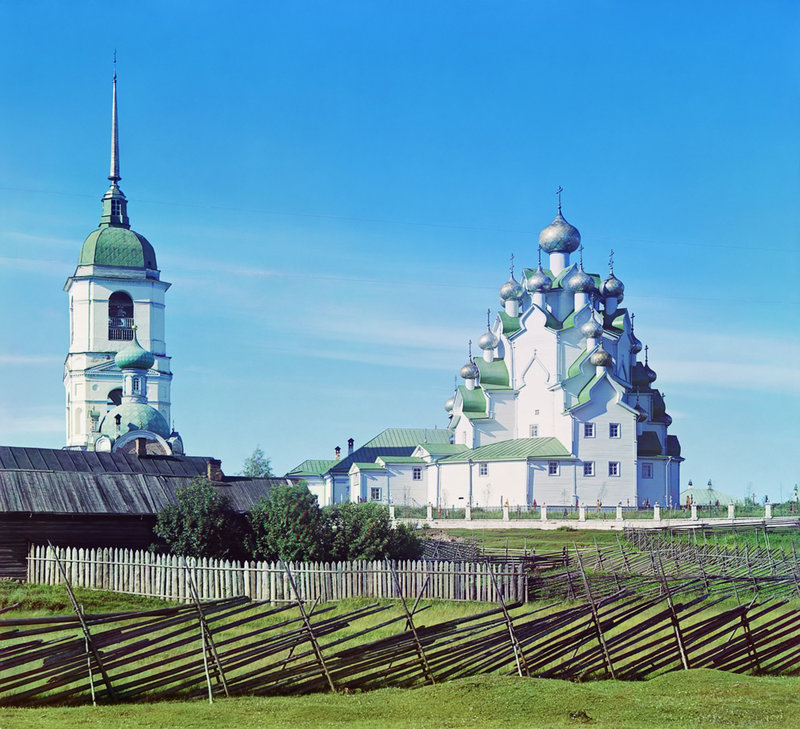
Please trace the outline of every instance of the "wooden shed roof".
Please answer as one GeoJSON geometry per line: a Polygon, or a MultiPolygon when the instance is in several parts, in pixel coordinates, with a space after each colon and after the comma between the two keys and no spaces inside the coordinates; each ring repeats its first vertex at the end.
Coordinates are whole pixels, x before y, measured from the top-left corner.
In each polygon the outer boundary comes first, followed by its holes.
{"type": "MultiPolygon", "coordinates": [[[[181,456],[138,456],[127,454],[0,446],[0,513],[73,514],[93,515],[102,514],[153,515],[173,500],[178,489],[191,483],[196,476],[206,476],[209,458],[181,456]]],[[[229,498],[234,509],[242,513],[267,494],[273,485],[288,482],[281,478],[223,477],[222,481],[215,482],[216,487],[229,498]]]]}

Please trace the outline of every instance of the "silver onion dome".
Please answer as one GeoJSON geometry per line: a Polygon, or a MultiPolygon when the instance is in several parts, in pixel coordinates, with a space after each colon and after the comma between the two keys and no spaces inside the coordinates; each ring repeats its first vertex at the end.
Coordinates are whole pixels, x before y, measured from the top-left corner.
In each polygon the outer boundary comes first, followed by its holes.
{"type": "Polygon", "coordinates": [[[503,284],[500,288],[499,294],[502,301],[514,300],[518,300],[522,298],[524,291],[522,286],[517,282],[512,274],[507,282],[503,284]]]}
{"type": "Polygon", "coordinates": [[[471,358],[460,370],[460,375],[463,379],[467,380],[472,379],[477,379],[479,375],[479,370],[477,366],[471,358]]]}
{"type": "Polygon", "coordinates": [[[637,403],[635,407],[637,414],[637,421],[641,423],[641,422],[645,422],[648,418],[647,412],[642,406],[637,403]]]}
{"type": "Polygon", "coordinates": [[[485,350],[494,349],[498,345],[499,341],[498,337],[491,332],[488,328],[487,331],[480,337],[478,341],[478,345],[480,349],[485,350]]]}
{"type": "Polygon", "coordinates": [[[590,357],[590,363],[595,366],[611,367],[612,363],[612,357],[601,345],[590,357]]]}
{"type": "Polygon", "coordinates": [[[673,420],[673,419],[669,414],[665,413],[664,416],[664,424],[668,427],[672,424],[673,420]]]}
{"type": "Polygon", "coordinates": [[[567,278],[563,285],[565,290],[573,293],[580,292],[588,293],[596,290],[594,279],[580,268],[567,278]]]}
{"type": "Polygon", "coordinates": [[[646,376],[649,383],[653,383],[657,379],[657,375],[655,371],[646,363],[644,366],[644,371],[646,376]]]}
{"type": "Polygon", "coordinates": [[[449,412],[448,413],[453,411],[455,402],[455,399],[452,395],[445,403],[444,407],[445,407],[446,412],[449,412]]]}
{"type": "Polygon", "coordinates": [[[624,299],[624,284],[611,272],[602,284],[601,287],[601,293],[605,296],[615,298],[620,302],[624,299]]]}
{"type": "Polygon", "coordinates": [[[581,326],[580,331],[583,337],[588,338],[597,338],[602,334],[603,328],[601,324],[592,316],[581,326]]]}
{"type": "Polygon", "coordinates": [[[541,265],[527,277],[525,282],[526,288],[529,293],[540,292],[546,292],[550,290],[552,286],[552,279],[542,270],[541,265]]]}
{"type": "Polygon", "coordinates": [[[568,253],[574,252],[580,246],[581,238],[579,231],[565,220],[560,210],[552,223],[542,230],[539,236],[539,245],[542,250],[547,253],[553,253],[557,252],[568,253]]]}
{"type": "Polygon", "coordinates": [[[637,354],[642,351],[643,346],[641,341],[636,337],[631,329],[631,343],[630,352],[633,354],[637,354]]]}

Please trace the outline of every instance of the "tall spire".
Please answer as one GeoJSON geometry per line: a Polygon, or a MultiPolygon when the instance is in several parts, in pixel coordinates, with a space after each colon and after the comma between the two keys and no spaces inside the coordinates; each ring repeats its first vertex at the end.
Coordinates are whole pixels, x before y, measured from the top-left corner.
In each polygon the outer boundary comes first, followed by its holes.
{"type": "Polygon", "coordinates": [[[116,52],[115,49],[114,54],[113,90],[112,101],[112,129],[110,170],[109,179],[113,183],[117,183],[121,178],[119,172],[119,150],[118,127],[117,96],[116,52]]]}
{"type": "Polygon", "coordinates": [[[116,227],[131,228],[127,214],[127,201],[124,194],[117,185],[120,180],[118,120],[117,89],[116,58],[116,50],[114,56],[114,67],[112,93],[112,119],[111,140],[110,173],[108,178],[111,182],[110,187],[102,199],[103,210],[99,227],[116,227]]]}

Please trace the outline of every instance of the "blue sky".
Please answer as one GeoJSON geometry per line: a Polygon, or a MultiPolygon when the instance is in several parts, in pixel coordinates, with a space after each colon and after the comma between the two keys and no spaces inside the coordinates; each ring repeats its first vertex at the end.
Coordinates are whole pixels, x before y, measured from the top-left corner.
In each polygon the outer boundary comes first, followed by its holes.
{"type": "Polygon", "coordinates": [[[327,457],[351,435],[359,444],[387,426],[447,426],[443,403],[466,354],[466,340],[480,335],[487,307],[496,308],[511,251],[521,265],[535,265],[538,231],[554,218],[556,186],[564,186],[564,214],[582,232],[587,269],[605,273],[610,247],[641,339],[646,343],[686,458],[681,476],[741,496],[748,487],[775,500],[799,482],[800,342],[800,207],[800,55],[800,5],[793,2],[336,2],[0,3],[0,79],[4,100],[0,123],[0,377],[0,444],[60,447],[64,443],[62,365],[68,343],[67,302],[61,286],[74,269],[81,243],[98,222],[108,167],[111,56],[118,49],[122,183],[133,227],[153,242],[168,292],[167,345],[174,362],[173,415],[190,453],[220,456],[231,474],[258,444],[281,473],[307,457],[327,457]]]}

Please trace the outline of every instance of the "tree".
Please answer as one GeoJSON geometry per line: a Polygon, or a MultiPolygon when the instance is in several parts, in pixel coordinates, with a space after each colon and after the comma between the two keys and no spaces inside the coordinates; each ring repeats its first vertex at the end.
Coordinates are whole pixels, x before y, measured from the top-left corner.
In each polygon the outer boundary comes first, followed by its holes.
{"type": "Polygon", "coordinates": [[[157,536],[165,540],[174,554],[186,556],[223,558],[237,555],[240,549],[241,532],[227,496],[220,494],[212,483],[205,478],[197,477],[190,485],[177,489],[175,502],[164,507],[158,514],[154,531],[157,536]]]}
{"type": "Polygon", "coordinates": [[[387,557],[391,559],[414,559],[421,554],[422,544],[411,528],[401,524],[393,530],[387,507],[376,503],[344,503],[325,508],[325,513],[330,522],[329,557],[333,560],[379,560],[387,557]]]}
{"type": "Polygon", "coordinates": [[[247,547],[254,558],[263,560],[310,561],[321,560],[326,557],[329,528],[315,497],[304,483],[278,484],[270,490],[269,495],[251,507],[247,514],[250,531],[247,540],[247,547]]]}
{"type": "Polygon", "coordinates": [[[259,445],[245,461],[240,475],[253,478],[266,477],[271,477],[274,475],[271,467],[271,459],[267,458],[259,445]]]}

